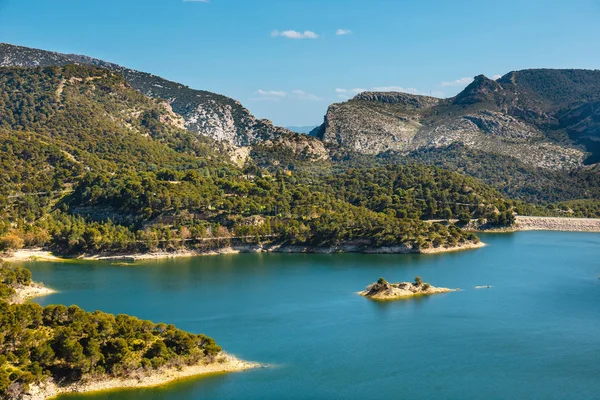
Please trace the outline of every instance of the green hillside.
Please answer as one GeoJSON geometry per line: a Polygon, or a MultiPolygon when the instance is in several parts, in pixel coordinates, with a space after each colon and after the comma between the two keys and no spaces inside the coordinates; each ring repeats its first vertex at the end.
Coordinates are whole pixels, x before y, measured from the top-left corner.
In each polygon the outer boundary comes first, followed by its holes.
{"type": "Polygon", "coordinates": [[[465,213],[478,217],[493,215],[513,206],[493,190],[474,180],[430,167],[353,171],[340,175],[291,172],[282,167],[269,173],[249,162],[244,170],[229,162],[222,149],[210,139],[194,136],[178,126],[177,117],[165,105],[130,88],[121,76],[100,68],[80,66],[42,68],[0,68],[1,121],[0,146],[6,150],[2,159],[0,202],[2,213],[0,229],[0,251],[23,246],[43,246],[63,254],[88,254],[162,250],[219,248],[234,243],[297,245],[319,247],[339,246],[359,240],[365,246],[404,245],[414,249],[451,245],[478,240],[458,228],[426,223],[421,220],[465,213]],[[356,185],[351,182],[366,173],[374,176],[372,186],[356,185]],[[388,191],[385,180],[393,182],[388,191]]]}

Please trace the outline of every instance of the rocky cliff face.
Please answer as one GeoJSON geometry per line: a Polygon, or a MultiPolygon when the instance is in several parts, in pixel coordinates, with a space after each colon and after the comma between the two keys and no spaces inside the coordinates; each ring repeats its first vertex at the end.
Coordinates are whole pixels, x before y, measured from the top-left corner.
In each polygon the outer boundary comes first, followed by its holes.
{"type": "Polygon", "coordinates": [[[375,154],[391,150],[400,150],[411,148],[416,135],[422,127],[423,114],[441,101],[431,97],[410,95],[402,93],[384,93],[366,92],[358,95],[346,103],[335,104],[329,107],[324,124],[314,132],[320,138],[327,143],[332,143],[359,152],[367,154],[375,154]]]}
{"type": "Polygon", "coordinates": [[[496,82],[481,75],[476,77],[472,83],[453,99],[442,99],[398,93],[362,93],[344,103],[335,104],[329,107],[323,125],[315,130],[316,135],[326,142],[365,154],[376,154],[390,150],[404,152],[446,147],[456,142],[474,150],[514,157],[531,166],[554,169],[571,169],[600,160],[600,71],[566,70],[528,70],[509,73],[496,82]]]}
{"type": "Polygon", "coordinates": [[[78,64],[99,66],[122,74],[131,86],[147,96],[166,100],[174,112],[183,117],[184,127],[193,132],[219,140],[223,140],[238,146],[247,146],[260,141],[276,137],[283,133],[289,133],[287,129],[276,127],[269,121],[256,118],[236,100],[217,94],[206,91],[192,89],[184,85],[166,80],[148,73],[132,70],[115,64],[81,55],[64,54],[0,43],[0,66],[19,66],[26,67],[49,66],[61,66],[69,64],[78,64]]]}

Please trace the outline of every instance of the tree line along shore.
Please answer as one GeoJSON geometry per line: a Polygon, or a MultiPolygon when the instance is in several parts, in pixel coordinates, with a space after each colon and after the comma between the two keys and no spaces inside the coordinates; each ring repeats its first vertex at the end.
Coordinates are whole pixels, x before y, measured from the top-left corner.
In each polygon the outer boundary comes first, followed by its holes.
{"type": "MultiPolygon", "coordinates": [[[[188,248],[184,246],[166,251],[148,251],[144,253],[113,253],[81,255],[74,257],[58,256],[47,250],[38,248],[11,250],[0,255],[6,260],[14,262],[35,261],[66,261],[74,259],[88,261],[122,261],[129,262],[156,259],[190,257],[208,255],[266,252],[295,253],[328,253],[343,252],[405,254],[412,253],[431,254],[481,248],[486,244],[478,240],[460,243],[453,246],[441,245],[437,247],[412,248],[404,245],[391,246],[371,247],[368,241],[355,240],[341,245],[325,247],[313,246],[283,246],[266,242],[254,244],[245,242],[239,238],[223,237],[222,238],[212,238],[225,244],[221,247],[203,248],[188,248]]],[[[481,224],[476,220],[471,220],[470,224],[462,226],[464,230],[475,232],[498,232],[496,233],[537,230],[581,232],[600,232],[600,219],[587,218],[516,216],[513,224],[504,226],[490,225],[485,223],[481,224]]],[[[445,223],[454,224],[459,220],[445,221],[441,220],[430,221],[437,224],[445,223]]]]}

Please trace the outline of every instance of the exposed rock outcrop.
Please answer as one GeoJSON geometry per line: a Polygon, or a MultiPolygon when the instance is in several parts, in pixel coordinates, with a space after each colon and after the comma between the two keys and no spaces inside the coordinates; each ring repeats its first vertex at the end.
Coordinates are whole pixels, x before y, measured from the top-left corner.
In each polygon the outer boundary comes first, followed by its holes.
{"type": "Polygon", "coordinates": [[[587,163],[600,161],[600,71],[574,70],[526,70],[512,72],[496,81],[480,75],[458,95],[450,99],[440,99],[403,93],[387,93],[365,92],[344,103],[333,104],[328,110],[323,124],[313,132],[325,141],[350,150],[366,154],[376,154],[388,151],[405,152],[419,151],[459,144],[471,149],[515,158],[530,166],[551,169],[576,169],[587,163]]]}
{"type": "Polygon", "coordinates": [[[332,143],[351,150],[367,154],[375,154],[391,150],[403,150],[412,148],[412,144],[416,134],[422,127],[422,112],[429,109],[441,100],[435,98],[399,93],[380,93],[366,92],[358,95],[348,102],[331,105],[328,109],[324,124],[314,133],[326,143],[332,143]]]}

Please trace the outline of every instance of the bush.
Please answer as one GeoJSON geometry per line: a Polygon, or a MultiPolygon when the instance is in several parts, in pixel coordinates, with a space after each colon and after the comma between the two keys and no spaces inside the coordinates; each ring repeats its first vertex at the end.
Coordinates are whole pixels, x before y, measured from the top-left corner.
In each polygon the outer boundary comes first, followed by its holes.
{"type": "Polygon", "coordinates": [[[24,247],[24,240],[20,237],[14,234],[10,233],[0,238],[0,251],[5,251],[18,250],[24,247]]]}

